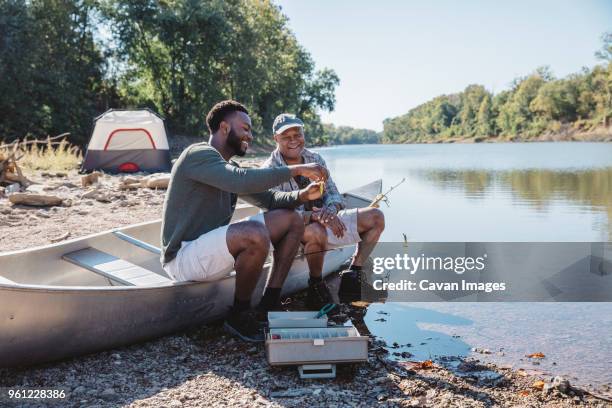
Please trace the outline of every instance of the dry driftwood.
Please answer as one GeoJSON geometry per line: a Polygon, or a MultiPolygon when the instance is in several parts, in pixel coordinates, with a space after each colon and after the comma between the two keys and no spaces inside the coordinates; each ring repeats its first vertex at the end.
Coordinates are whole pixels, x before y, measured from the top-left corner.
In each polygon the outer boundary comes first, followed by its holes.
{"type": "Polygon", "coordinates": [[[128,177],[122,180],[121,184],[119,185],[119,189],[124,190],[136,189],[141,188],[149,188],[153,189],[162,188],[164,189],[168,188],[170,178],[170,174],[163,174],[153,174],[142,178],[128,177]]]}
{"type": "Polygon", "coordinates": [[[59,197],[50,195],[35,194],[23,193],[16,193],[9,195],[8,200],[13,204],[18,204],[30,206],[58,206],[62,205],[63,199],[59,197]]]}
{"type": "Polygon", "coordinates": [[[169,184],[170,179],[170,175],[151,175],[141,180],[141,186],[154,189],[156,188],[160,188],[167,189],[169,184]]]}
{"type": "Polygon", "coordinates": [[[81,178],[82,187],[84,188],[90,186],[90,185],[98,183],[99,178],[102,174],[101,172],[95,171],[91,173],[83,176],[81,178]]]}
{"type": "Polygon", "coordinates": [[[24,176],[17,162],[24,154],[18,155],[17,144],[15,144],[15,148],[11,151],[6,148],[4,152],[0,150],[0,183],[5,182],[12,183],[16,182],[20,184],[25,188],[33,183],[24,176]]]}
{"type": "Polygon", "coordinates": [[[79,197],[82,199],[93,199],[100,202],[104,203],[108,203],[112,201],[112,197],[111,196],[108,192],[101,190],[97,188],[92,188],[84,193],[79,197]]]}
{"type": "Polygon", "coordinates": [[[17,162],[20,159],[24,156],[29,145],[41,144],[50,145],[60,145],[63,141],[56,142],[55,140],[67,137],[70,133],[65,133],[54,137],[49,137],[45,140],[28,140],[27,137],[23,140],[16,140],[7,144],[0,145],[0,183],[5,182],[17,182],[24,187],[34,184],[24,176],[17,162]]]}
{"type": "Polygon", "coordinates": [[[124,181],[117,187],[121,190],[133,190],[141,188],[140,181],[133,183],[127,183],[124,181]]]}

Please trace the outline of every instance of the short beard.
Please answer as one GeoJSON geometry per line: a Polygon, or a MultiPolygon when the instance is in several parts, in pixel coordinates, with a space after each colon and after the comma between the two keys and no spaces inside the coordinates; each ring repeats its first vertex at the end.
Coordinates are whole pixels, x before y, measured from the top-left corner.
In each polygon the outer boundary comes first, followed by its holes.
{"type": "Polygon", "coordinates": [[[240,138],[236,135],[236,133],[233,128],[231,128],[227,138],[227,145],[231,147],[233,150],[235,155],[242,157],[246,154],[246,153],[247,152],[242,150],[242,142],[240,138]]]}

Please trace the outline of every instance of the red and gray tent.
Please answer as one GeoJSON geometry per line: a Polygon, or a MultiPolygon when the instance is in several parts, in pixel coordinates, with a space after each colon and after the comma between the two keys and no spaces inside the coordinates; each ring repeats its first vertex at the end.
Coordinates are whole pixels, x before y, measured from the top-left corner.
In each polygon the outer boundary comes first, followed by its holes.
{"type": "Polygon", "coordinates": [[[171,168],[171,161],[168,142],[163,119],[155,113],[149,109],[135,110],[111,110],[99,116],[94,121],[94,126],[82,166],[82,171],[102,170],[109,173],[142,171],[151,172],[169,172],[171,168]]]}

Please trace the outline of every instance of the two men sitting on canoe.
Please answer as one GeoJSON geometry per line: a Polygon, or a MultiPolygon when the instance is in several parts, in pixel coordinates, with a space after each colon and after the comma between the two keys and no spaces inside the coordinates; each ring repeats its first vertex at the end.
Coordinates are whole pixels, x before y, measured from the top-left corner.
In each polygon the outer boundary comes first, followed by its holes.
{"type": "MultiPolygon", "coordinates": [[[[330,292],[322,277],[323,262],[327,250],[343,246],[357,244],[357,248],[352,258],[349,268],[341,273],[341,282],[339,292],[340,300],[344,302],[360,299],[363,289],[372,290],[363,270],[363,265],[376,245],[380,236],[384,229],[384,214],[376,208],[345,209],[344,201],[331,177],[327,177],[322,197],[317,197],[299,206],[297,210],[303,214],[306,225],[302,239],[304,250],[310,273],[308,296],[309,306],[316,309],[333,302],[330,292]]],[[[274,120],[273,133],[277,146],[261,168],[281,168],[307,164],[316,164],[326,169],[325,160],[317,153],[305,148],[304,123],[292,114],[281,114],[274,120]]],[[[309,185],[309,180],[298,175],[283,182],[273,189],[287,193],[299,191],[309,185]]]]}
{"type": "Polygon", "coordinates": [[[197,143],[184,150],[174,165],[163,209],[162,232],[162,264],[165,271],[176,281],[214,281],[227,276],[232,270],[236,270],[234,303],[225,324],[226,329],[245,340],[262,342],[263,334],[251,306],[251,295],[259,279],[270,245],[274,246],[273,267],[260,306],[264,311],[278,307],[281,289],[305,231],[302,217],[292,209],[321,196],[321,183],[328,179],[328,171],[319,163],[303,163],[275,168],[243,169],[229,159],[234,155],[243,156],[252,140],[251,121],[247,109],[236,101],[224,101],[215,105],[207,115],[206,120],[211,135],[208,143],[197,143]],[[229,225],[235,208],[238,195],[247,201],[269,211],[229,225]],[[272,187],[288,182],[297,176],[313,181],[292,192],[270,191],[272,187]]]}

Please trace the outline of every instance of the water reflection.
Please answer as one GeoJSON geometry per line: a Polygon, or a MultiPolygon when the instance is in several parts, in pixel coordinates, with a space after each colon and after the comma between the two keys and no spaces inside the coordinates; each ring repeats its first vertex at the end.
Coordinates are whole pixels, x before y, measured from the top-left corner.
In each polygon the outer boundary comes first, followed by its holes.
{"type": "Polygon", "coordinates": [[[576,207],[581,206],[577,211],[606,213],[607,219],[608,240],[612,240],[612,173],[612,166],[607,168],[573,171],[541,170],[531,169],[502,171],[480,170],[458,170],[438,169],[416,170],[411,171],[411,176],[422,181],[429,183],[443,190],[458,194],[463,194],[465,198],[477,200],[492,196],[497,193],[508,193],[514,205],[529,207],[538,212],[546,212],[553,202],[576,207]]]}
{"type": "MultiPolygon", "coordinates": [[[[404,232],[412,242],[504,242],[567,242],[612,241],[612,143],[499,143],[501,144],[344,146],[320,149],[340,190],[356,187],[381,177],[386,188],[406,177],[407,182],[391,194],[391,207],[384,207],[387,222],[382,241],[403,242],[404,232]]],[[[505,351],[505,356],[492,355],[504,363],[521,364],[525,354],[540,351],[547,355],[548,369],[562,375],[573,374],[580,378],[579,383],[612,384],[609,367],[612,366],[610,303],[557,303],[545,304],[511,303],[474,304],[446,302],[434,304],[372,304],[364,318],[372,333],[390,342],[411,343],[414,347],[391,351],[408,351],[421,360],[438,355],[467,355],[470,345],[505,351]],[[427,319],[441,323],[427,323],[427,319]]]]}
{"type": "Polygon", "coordinates": [[[440,331],[428,330],[422,327],[423,324],[440,324],[448,326],[468,326],[474,324],[471,320],[449,313],[445,313],[429,309],[389,303],[387,304],[373,304],[369,306],[365,322],[370,331],[385,340],[388,346],[391,357],[398,360],[404,360],[408,358],[412,360],[421,361],[430,359],[435,360],[441,357],[449,356],[464,357],[468,355],[471,347],[460,338],[440,331]],[[401,354],[406,352],[410,353],[410,357],[401,354]]]}

